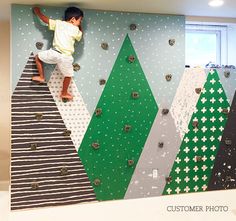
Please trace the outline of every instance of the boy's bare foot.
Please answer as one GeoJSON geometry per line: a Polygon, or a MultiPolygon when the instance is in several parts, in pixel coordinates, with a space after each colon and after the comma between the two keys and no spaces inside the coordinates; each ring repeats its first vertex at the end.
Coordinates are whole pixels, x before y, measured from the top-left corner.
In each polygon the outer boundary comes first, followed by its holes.
{"type": "Polygon", "coordinates": [[[73,100],[73,97],[70,93],[66,92],[68,93],[63,94],[65,93],[61,94],[61,96],[60,97],[64,100],[69,100],[67,101],[73,100]]]}
{"type": "Polygon", "coordinates": [[[33,78],[32,76],[32,81],[35,81],[40,83],[44,83],[45,81],[45,79],[40,77],[41,76],[34,76],[33,78]]]}

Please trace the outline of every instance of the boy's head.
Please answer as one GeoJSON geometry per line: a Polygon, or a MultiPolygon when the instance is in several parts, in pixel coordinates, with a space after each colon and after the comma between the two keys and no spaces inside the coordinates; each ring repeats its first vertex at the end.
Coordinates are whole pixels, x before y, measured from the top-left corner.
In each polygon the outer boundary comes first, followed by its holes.
{"type": "Polygon", "coordinates": [[[83,17],[83,11],[76,7],[68,7],[65,11],[65,21],[70,22],[75,25],[77,26],[81,24],[80,23],[83,17]]]}

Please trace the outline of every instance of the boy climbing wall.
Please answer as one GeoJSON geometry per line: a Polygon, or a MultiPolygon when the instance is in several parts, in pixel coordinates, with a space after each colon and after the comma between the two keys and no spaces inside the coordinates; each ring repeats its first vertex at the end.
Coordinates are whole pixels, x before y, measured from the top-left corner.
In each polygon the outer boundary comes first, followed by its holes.
{"type": "Polygon", "coordinates": [[[32,78],[33,81],[40,83],[44,82],[45,80],[44,72],[42,62],[50,64],[56,64],[61,72],[64,76],[63,85],[61,94],[61,98],[67,100],[72,100],[73,97],[68,91],[69,86],[74,73],[73,68],[73,59],[72,55],[74,52],[74,46],[75,40],[80,41],[82,37],[82,31],[81,24],[83,17],[83,11],[78,8],[74,7],[70,7],[65,10],[65,21],[49,19],[48,17],[42,14],[39,7],[34,7],[33,10],[36,15],[45,23],[48,24],[49,30],[53,30],[54,32],[53,46],[51,49],[44,51],[38,53],[35,58],[37,67],[38,69],[39,75],[32,78]]]}

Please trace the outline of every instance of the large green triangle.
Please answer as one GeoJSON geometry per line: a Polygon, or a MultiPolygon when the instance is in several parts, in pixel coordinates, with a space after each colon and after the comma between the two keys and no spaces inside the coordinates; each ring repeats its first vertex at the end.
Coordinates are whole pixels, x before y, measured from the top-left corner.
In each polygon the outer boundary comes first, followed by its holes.
{"type": "Polygon", "coordinates": [[[188,127],[188,131],[185,135],[180,148],[166,185],[163,194],[169,194],[206,191],[211,174],[215,159],[219,146],[227,118],[227,114],[223,111],[229,109],[229,104],[223,88],[216,70],[211,70],[208,76],[202,92],[196,106],[196,110],[193,114],[188,127]]]}
{"type": "Polygon", "coordinates": [[[96,195],[98,200],[103,200],[120,199],[124,197],[126,191],[150,130],[156,116],[158,108],[144,73],[142,69],[137,56],[128,35],[127,35],[124,41],[102,94],[96,108],[100,108],[103,112],[99,115],[93,115],[78,153],[84,165],[89,178],[93,182],[96,195]],[[135,59],[133,62],[128,59],[131,54],[135,59]],[[132,96],[133,92],[136,92],[137,97],[132,96]]]}

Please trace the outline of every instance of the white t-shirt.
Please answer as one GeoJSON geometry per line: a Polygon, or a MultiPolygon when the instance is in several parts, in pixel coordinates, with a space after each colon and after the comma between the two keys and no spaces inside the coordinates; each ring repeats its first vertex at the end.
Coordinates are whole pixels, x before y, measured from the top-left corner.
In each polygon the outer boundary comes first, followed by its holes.
{"type": "Polygon", "coordinates": [[[49,19],[49,29],[54,31],[53,47],[64,54],[71,56],[73,54],[74,50],[74,46],[75,40],[80,41],[82,37],[82,33],[77,26],[65,21],[49,19]]]}

